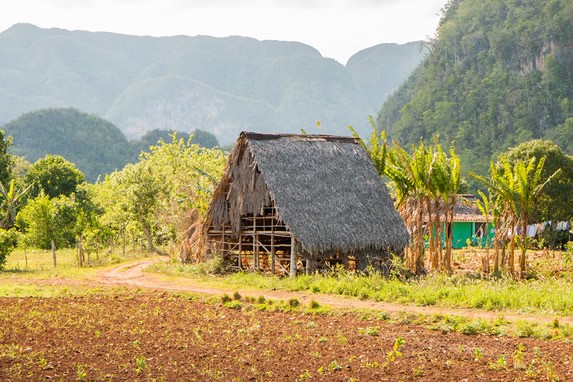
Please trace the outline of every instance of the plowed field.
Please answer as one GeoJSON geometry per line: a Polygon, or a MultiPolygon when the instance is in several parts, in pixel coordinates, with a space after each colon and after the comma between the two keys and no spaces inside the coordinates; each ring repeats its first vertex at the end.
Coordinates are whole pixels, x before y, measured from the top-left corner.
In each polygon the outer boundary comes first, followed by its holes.
{"type": "Polygon", "coordinates": [[[0,381],[84,380],[199,381],[338,381],[431,380],[435,381],[556,380],[573,380],[573,343],[482,335],[468,335],[427,329],[417,325],[388,323],[381,318],[365,318],[357,313],[312,314],[301,312],[261,311],[257,304],[238,301],[223,306],[220,298],[204,299],[177,296],[169,292],[130,291],[98,294],[82,297],[31,298],[0,298],[0,381]]]}

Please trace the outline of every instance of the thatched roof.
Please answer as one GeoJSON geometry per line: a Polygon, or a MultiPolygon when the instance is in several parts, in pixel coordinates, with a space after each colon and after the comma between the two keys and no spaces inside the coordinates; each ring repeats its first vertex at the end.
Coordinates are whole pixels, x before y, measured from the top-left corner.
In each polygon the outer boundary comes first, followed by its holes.
{"type": "Polygon", "coordinates": [[[276,135],[242,132],[229,158],[229,162],[222,181],[217,188],[207,219],[209,224],[220,227],[223,223],[233,225],[239,214],[251,213],[258,214],[270,201],[274,202],[279,216],[304,250],[312,254],[340,251],[349,254],[362,251],[385,250],[401,252],[408,240],[408,234],[403,221],[395,208],[385,185],[382,181],[368,155],[355,138],[318,135],[276,135]],[[227,200],[221,200],[225,194],[227,200]]]}

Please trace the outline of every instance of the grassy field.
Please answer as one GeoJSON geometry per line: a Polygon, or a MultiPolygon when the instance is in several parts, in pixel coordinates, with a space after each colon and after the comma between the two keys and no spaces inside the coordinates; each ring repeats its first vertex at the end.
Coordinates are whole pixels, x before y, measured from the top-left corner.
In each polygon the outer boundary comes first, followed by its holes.
{"type": "Polygon", "coordinates": [[[133,252],[126,252],[125,256],[120,254],[114,254],[100,253],[99,255],[91,254],[89,264],[88,262],[82,267],[78,267],[77,255],[75,249],[66,249],[58,250],[56,254],[56,266],[54,266],[53,254],[51,250],[30,249],[26,250],[18,249],[9,255],[4,268],[0,273],[0,277],[8,275],[26,275],[26,277],[48,278],[52,277],[83,278],[92,274],[99,269],[131,260],[146,258],[150,254],[139,251],[133,252]]]}
{"type": "MultiPolygon", "coordinates": [[[[388,279],[377,273],[372,273],[367,276],[342,271],[325,274],[301,275],[294,279],[249,272],[234,273],[219,277],[209,275],[209,265],[184,265],[175,260],[154,265],[149,271],[197,279],[209,284],[230,288],[249,287],[267,290],[302,291],[356,297],[360,299],[426,306],[435,306],[482,309],[486,310],[567,316],[573,315],[573,272],[562,263],[561,254],[553,254],[554,258],[532,257],[535,264],[535,276],[528,280],[517,280],[508,276],[484,277],[477,272],[459,272],[452,275],[436,274],[406,279],[396,277],[388,279]]],[[[457,256],[468,256],[467,252],[458,252],[457,256]]]]}
{"type": "Polygon", "coordinates": [[[93,256],[89,264],[82,267],[77,266],[77,256],[75,251],[71,249],[65,249],[57,251],[55,268],[53,262],[53,256],[51,251],[35,249],[31,250],[17,250],[8,257],[4,268],[0,273],[0,296],[9,297],[23,297],[27,296],[40,297],[53,297],[90,294],[99,292],[102,288],[90,288],[79,284],[99,272],[125,262],[147,257],[149,254],[141,252],[128,252],[125,256],[115,255],[107,255],[93,256]],[[49,279],[50,283],[41,282],[49,279]]]}

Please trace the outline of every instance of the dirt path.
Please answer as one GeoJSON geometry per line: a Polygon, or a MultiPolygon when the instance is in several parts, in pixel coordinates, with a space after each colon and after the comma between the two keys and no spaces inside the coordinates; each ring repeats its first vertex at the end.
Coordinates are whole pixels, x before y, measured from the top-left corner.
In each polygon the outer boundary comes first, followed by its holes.
{"type": "Polygon", "coordinates": [[[562,323],[573,325],[573,317],[551,316],[489,311],[474,309],[461,309],[430,306],[419,306],[360,300],[355,298],[318,294],[307,292],[295,292],[232,288],[222,288],[205,285],[193,279],[178,277],[165,278],[157,274],[142,271],[160,259],[147,259],[120,265],[112,269],[100,273],[91,280],[96,283],[107,285],[121,285],[161,290],[182,291],[208,295],[220,295],[227,294],[231,295],[236,291],[245,296],[263,296],[268,299],[286,300],[292,298],[296,298],[302,303],[309,303],[312,299],[320,304],[339,309],[371,309],[391,313],[408,312],[419,314],[432,315],[436,314],[462,316],[472,319],[481,319],[494,320],[503,315],[504,319],[511,321],[524,320],[546,323],[551,322],[556,318],[562,323]]]}

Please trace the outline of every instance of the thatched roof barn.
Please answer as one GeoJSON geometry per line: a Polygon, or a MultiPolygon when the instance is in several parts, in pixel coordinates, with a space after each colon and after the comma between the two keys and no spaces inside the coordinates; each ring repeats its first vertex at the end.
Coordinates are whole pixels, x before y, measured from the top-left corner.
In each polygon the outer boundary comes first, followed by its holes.
{"type": "Polygon", "coordinates": [[[232,151],[223,177],[214,194],[203,230],[207,252],[220,252],[240,267],[268,268],[275,272],[285,271],[293,275],[296,267],[312,271],[325,262],[354,262],[359,269],[384,260],[392,253],[401,254],[408,239],[408,234],[403,221],[394,206],[387,189],[359,141],[353,138],[321,135],[277,135],[242,132],[232,151]]]}

